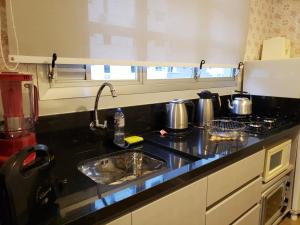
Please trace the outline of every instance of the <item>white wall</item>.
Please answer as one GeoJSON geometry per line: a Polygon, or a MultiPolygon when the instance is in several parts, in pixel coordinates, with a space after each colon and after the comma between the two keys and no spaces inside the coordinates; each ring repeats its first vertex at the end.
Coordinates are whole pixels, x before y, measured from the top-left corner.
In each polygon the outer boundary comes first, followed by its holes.
{"type": "Polygon", "coordinates": [[[294,59],[279,60],[253,61],[245,62],[244,90],[252,94],[256,95],[260,95],[281,97],[296,98],[300,98],[300,58],[292,58],[294,59]]]}

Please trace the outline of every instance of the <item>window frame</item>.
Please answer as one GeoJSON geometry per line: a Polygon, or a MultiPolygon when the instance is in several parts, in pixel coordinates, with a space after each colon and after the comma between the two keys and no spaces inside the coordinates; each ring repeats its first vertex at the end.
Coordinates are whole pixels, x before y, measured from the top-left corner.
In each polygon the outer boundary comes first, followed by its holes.
{"type": "Polygon", "coordinates": [[[206,78],[201,78],[199,77],[195,79],[196,78],[188,78],[170,79],[147,79],[147,67],[143,67],[143,69],[145,72],[143,75],[144,84],[164,84],[169,83],[167,84],[186,83],[192,84],[197,83],[195,84],[202,82],[208,82],[212,81],[216,82],[229,81],[233,81],[236,79],[233,77],[224,77],[206,78]]]}
{"type": "MultiPolygon", "coordinates": [[[[195,78],[172,79],[147,79],[147,66],[137,66],[137,80],[111,80],[107,81],[114,85],[119,95],[141,94],[148,93],[170,92],[175,91],[193,90],[202,89],[230,87],[237,87],[237,80],[235,77],[205,78],[201,78],[193,79],[195,78]]],[[[71,98],[75,98],[94,97],[101,83],[105,82],[107,80],[61,80],[57,79],[58,74],[50,83],[48,79],[48,73],[49,69],[47,65],[38,64],[37,67],[38,80],[40,88],[40,100],[49,100],[71,98]]],[[[86,65],[86,77],[90,79],[91,77],[91,69],[90,65],[86,65]]],[[[108,90],[104,89],[103,95],[111,95],[108,90]]]]}
{"type": "MultiPolygon", "coordinates": [[[[86,67],[86,80],[78,79],[77,81],[76,79],[72,80],[58,80],[59,74],[56,74],[55,78],[51,81],[51,87],[55,88],[66,87],[88,87],[99,86],[99,82],[100,83],[107,81],[108,80],[91,80],[91,65],[85,65],[86,67]]],[[[137,85],[142,83],[141,77],[139,76],[140,70],[139,72],[140,68],[138,66],[136,74],[137,78],[136,80],[110,80],[109,82],[116,86],[129,85],[137,85]]]]}

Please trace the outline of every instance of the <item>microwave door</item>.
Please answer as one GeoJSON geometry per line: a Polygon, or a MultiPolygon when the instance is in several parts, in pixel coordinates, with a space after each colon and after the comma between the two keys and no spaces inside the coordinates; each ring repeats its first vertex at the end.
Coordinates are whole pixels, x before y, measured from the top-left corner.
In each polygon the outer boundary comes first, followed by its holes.
{"type": "Polygon", "coordinates": [[[278,218],[282,215],[282,209],[284,206],[285,190],[285,186],[283,182],[280,186],[263,196],[263,202],[262,221],[262,225],[270,225],[278,218]]]}

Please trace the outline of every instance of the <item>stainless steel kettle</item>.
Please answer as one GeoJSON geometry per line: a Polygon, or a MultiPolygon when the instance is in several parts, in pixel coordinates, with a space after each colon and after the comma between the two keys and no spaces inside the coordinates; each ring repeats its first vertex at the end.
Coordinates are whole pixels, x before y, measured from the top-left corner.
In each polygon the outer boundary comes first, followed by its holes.
{"type": "Polygon", "coordinates": [[[228,106],[232,113],[238,115],[248,115],[252,114],[252,100],[250,96],[250,99],[246,97],[235,97],[231,105],[229,98],[228,101],[228,106]]]}
{"type": "Polygon", "coordinates": [[[220,109],[221,105],[221,101],[219,95],[216,93],[212,93],[209,91],[206,90],[199,93],[198,94],[200,98],[199,99],[197,110],[196,120],[196,124],[201,127],[203,127],[207,124],[206,123],[214,119],[214,101],[218,100],[218,104],[217,104],[220,109]]]}
{"type": "Polygon", "coordinates": [[[186,106],[186,104],[191,104],[193,107],[193,103],[191,101],[187,101],[178,99],[174,99],[166,105],[167,117],[167,122],[166,127],[169,129],[176,130],[180,130],[187,129],[188,127],[188,114],[186,106]]]}

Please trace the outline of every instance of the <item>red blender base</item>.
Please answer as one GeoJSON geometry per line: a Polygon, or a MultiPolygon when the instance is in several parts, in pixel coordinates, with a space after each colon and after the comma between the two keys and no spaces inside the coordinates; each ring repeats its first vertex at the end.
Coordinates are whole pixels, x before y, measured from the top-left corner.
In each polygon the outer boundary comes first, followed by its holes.
{"type": "Polygon", "coordinates": [[[8,161],[9,157],[17,152],[18,152],[27,147],[32,146],[37,144],[36,140],[36,136],[35,133],[29,133],[25,135],[17,138],[9,139],[1,139],[0,142],[0,167],[7,159],[8,161]]]}

